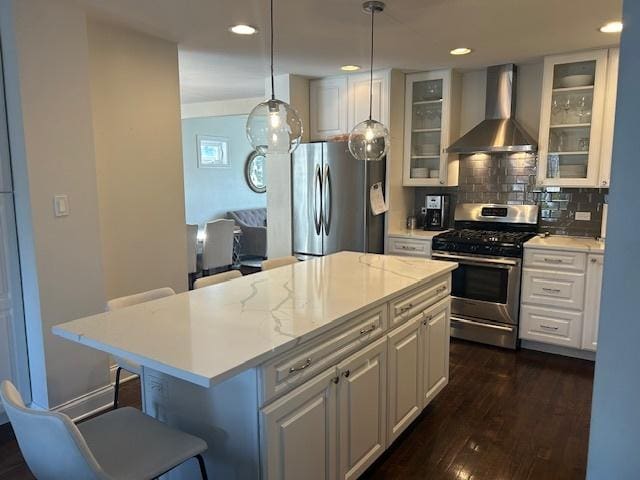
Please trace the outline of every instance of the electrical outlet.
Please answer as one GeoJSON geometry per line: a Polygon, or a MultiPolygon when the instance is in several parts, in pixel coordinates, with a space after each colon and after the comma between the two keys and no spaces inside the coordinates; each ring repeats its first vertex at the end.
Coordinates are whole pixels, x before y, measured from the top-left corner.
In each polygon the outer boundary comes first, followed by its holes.
{"type": "Polygon", "coordinates": [[[578,221],[590,221],[591,219],[591,212],[576,212],[575,215],[575,220],[578,221]]]}

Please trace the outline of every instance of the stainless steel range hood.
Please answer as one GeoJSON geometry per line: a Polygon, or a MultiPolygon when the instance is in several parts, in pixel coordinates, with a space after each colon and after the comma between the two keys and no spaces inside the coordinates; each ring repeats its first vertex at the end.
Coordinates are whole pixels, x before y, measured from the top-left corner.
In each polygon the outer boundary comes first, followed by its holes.
{"type": "Polygon", "coordinates": [[[453,153],[461,153],[466,154],[500,152],[536,152],[538,143],[515,121],[516,77],[516,65],[510,64],[488,67],[487,74],[485,120],[476,126],[451,145],[446,151],[453,153]]]}

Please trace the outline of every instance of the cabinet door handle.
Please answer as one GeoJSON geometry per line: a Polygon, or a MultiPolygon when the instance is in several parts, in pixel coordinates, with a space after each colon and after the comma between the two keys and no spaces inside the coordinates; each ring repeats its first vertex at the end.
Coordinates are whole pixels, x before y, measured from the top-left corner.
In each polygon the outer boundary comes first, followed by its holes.
{"type": "Polygon", "coordinates": [[[331,383],[338,384],[340,379],[340,378],[341,377],[338,376],[334,377],[331,381],[333,382],[331,383]]]}
{"type": "Polygon", "coordinates": [[[348,378],[350,375],[350,370],[347,370],[341,374],[346,378],[348,378]]]}
{"type": "Polygon", "coordinates": [[[555,293],[553,294],[559,293],[562,291],[559,289],[543,287],[542,290],[549,293],[555,293]]]}
{"type": "Polygon", "coordinates": [[[549,258],[545,257],[544,260],[547,263],[559,264],[563,263],[563,260],[561,259],[557,259],[549,258]]]}
{"type": "Polygon", "coordinates": [[[557,331],[559,327],[554,327],[546,325],[540,325],[541,328],[549,330],[557,331]]]}
{"type": "Polygon", "coordinates": [[[376,325],[374,324],[366,328],[360,330],[360,334],[363,335],[365,335],[369,333],[374,331],[376,329],[376,325]]]}
{"type": "Polygon", "coordinates": [[[596,258],[592,258],[591,257],[590,262],[595,264],[597,261],[597,259],[596,258]]]}
{"type": "Polygon", "coordinates": [[[429,322],[433,317],[434,316],[429,315],[425,315],[427,314],[423,312],[422,316],[423,316],[422,324],[425,326],[427,326],[429,322]]]}
{"type": "Polygon", "coordinates": [[[290,368],[289,370],[289,374],[304,370],[310,366],[312,362],[312,358],[307,358],[303,364],[299,366],[290,368]]]}

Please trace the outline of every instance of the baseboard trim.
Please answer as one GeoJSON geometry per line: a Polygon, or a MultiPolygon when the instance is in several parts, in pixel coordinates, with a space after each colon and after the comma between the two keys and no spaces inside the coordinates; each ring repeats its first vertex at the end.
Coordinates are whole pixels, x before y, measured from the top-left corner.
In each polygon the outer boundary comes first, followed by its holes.
{"type": "Polygon", "coordinates": [[[587,360],[591,361],[595,361],[596,356],[595,352],[548,344],[527,340],[521,340],[521,347],[525,349],[534,350],[559,355],[587,360]]]}
{"type": "Polygon", "coordinates": [[[112,384],[107,386],[97,389],[89,393],[76,398],[70,401],[57,406],[51,410],[58,412],[63,413],[70,417],[75,422],[77,422],[108,409],[113,406],[114,392],[114,388],[112,384]]]}

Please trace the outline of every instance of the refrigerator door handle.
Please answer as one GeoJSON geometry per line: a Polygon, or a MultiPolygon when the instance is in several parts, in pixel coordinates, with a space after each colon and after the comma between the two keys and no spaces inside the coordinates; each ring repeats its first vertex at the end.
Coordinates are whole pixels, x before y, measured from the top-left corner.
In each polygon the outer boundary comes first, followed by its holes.
{"type": "Polygon", "coordinates": [[[323,178],[324,194],[323,227],[324,225],[325,235],[329,234],[331,225],[332,207],[332,190],[331,177],[329,165],[325,165],[323,178]]]}
{"type": "Polygon", "coordinates": [[[322,200],[322,182],[321,169],[320,165],[316,165],[316,169],[314,177],[314,198],[313,202],[314,208],[314,218],[313,218],[315,230],[317,235],[320,235],[321,231],[322,219],[322,208],[318,209],[318,200],[320,197],[320,204],[322,200]]]}

